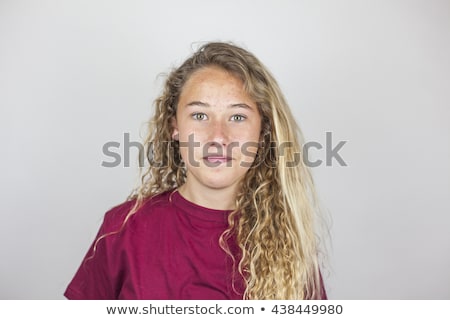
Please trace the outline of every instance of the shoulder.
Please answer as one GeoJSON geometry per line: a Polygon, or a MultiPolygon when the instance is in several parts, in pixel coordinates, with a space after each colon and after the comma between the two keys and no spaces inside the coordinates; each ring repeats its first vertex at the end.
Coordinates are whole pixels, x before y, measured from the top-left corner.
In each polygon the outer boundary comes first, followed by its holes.
{"type": "Polygon", "coordinates": [[[159,213],[167,211],[170,206],[170,200],[169,200],[171,192],[169,191],[144,199],[138,206],[136,199],[128,200],[120,204],[113,207],[105,213],[102,228],[104,233],[112,232],[116,232],[127,225],[141,225],[150,219],[156,219],[159,213]]]}

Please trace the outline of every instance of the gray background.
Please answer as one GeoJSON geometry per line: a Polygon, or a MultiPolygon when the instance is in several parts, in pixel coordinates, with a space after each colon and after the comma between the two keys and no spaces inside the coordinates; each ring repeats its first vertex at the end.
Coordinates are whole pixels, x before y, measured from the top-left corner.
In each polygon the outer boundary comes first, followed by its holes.
{"type": "MultiPolygon", "coordinates": [[[[131,167],[104,168],[100,163],[112,160],[101,153],[103,144],[109,141],[123,142],[124,133],[129,132],[132,141],[140,141],[145,122],[150,117],[152,102],[159,92],[162,80],[156,76],[184,60],[199,43],[212,40],[230,40],[251,50],[268,66],[278,80],[308,140],[325,144],[326,132],[333,132],[333,144],[347,140],[340,154],[348,165],[318,166],[313,171],[323,206],[332,219],[329,268],[325,275],[330,299],[450,299],[450,125],[450,1],[432,1],[320,1],[236,1],[1,1],[0,5],[0,78],[1,134],[0,299],[59,299],[96,234],[105,211],[124,200],[137,180],[136,148],[131,151],[131,167]]],[[[324,149],[312,154],[313,159],[325,159],[324,149]]]]}

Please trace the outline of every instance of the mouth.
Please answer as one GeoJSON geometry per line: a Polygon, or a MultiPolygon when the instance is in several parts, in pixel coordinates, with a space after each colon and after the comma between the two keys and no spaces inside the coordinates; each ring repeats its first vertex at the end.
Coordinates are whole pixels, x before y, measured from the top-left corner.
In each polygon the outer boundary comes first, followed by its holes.
{"type": "Polygon", "coordinates": [[[224,163],[228,162],[232,160],[232,158],[230,157],[219,155],[211,155],[203,157],[203,160],[207,162],[214,163],[224,163]]]}

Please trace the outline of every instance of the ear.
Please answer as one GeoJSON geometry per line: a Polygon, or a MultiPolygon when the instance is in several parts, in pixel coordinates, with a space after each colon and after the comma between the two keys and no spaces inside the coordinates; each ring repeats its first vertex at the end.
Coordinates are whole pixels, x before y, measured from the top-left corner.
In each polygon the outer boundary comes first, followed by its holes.
{"type": "Polygon", "coordinates": [[[177,122],[176,117],[172,117],[171,120],[172,131],[172,135],[171,136],[173,140],[178,141],[179,139],[179,135],[178,126],[177,122]]]}

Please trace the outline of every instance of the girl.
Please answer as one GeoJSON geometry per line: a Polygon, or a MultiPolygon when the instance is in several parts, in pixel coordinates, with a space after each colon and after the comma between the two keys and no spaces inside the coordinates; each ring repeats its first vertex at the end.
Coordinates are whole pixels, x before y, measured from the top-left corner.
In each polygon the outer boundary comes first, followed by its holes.
{"type": "Polygon", "coordinates": [[[309,170],[300,159],[301,133],[274,78],[255,56],[240,47],[226,43],[210,43],[203,46],[168,76],[162,95],[156,101],[156,112],[150,123],[146,151],[150,166],[142,175],[141,184],[124,203],[107,212],[97,237],[77,273],[65,292],[65,296],[71,299],[325,299],[326,295],[319,270],[317,241],[314,227],[316,218],[314,186],[309,170]]]}

